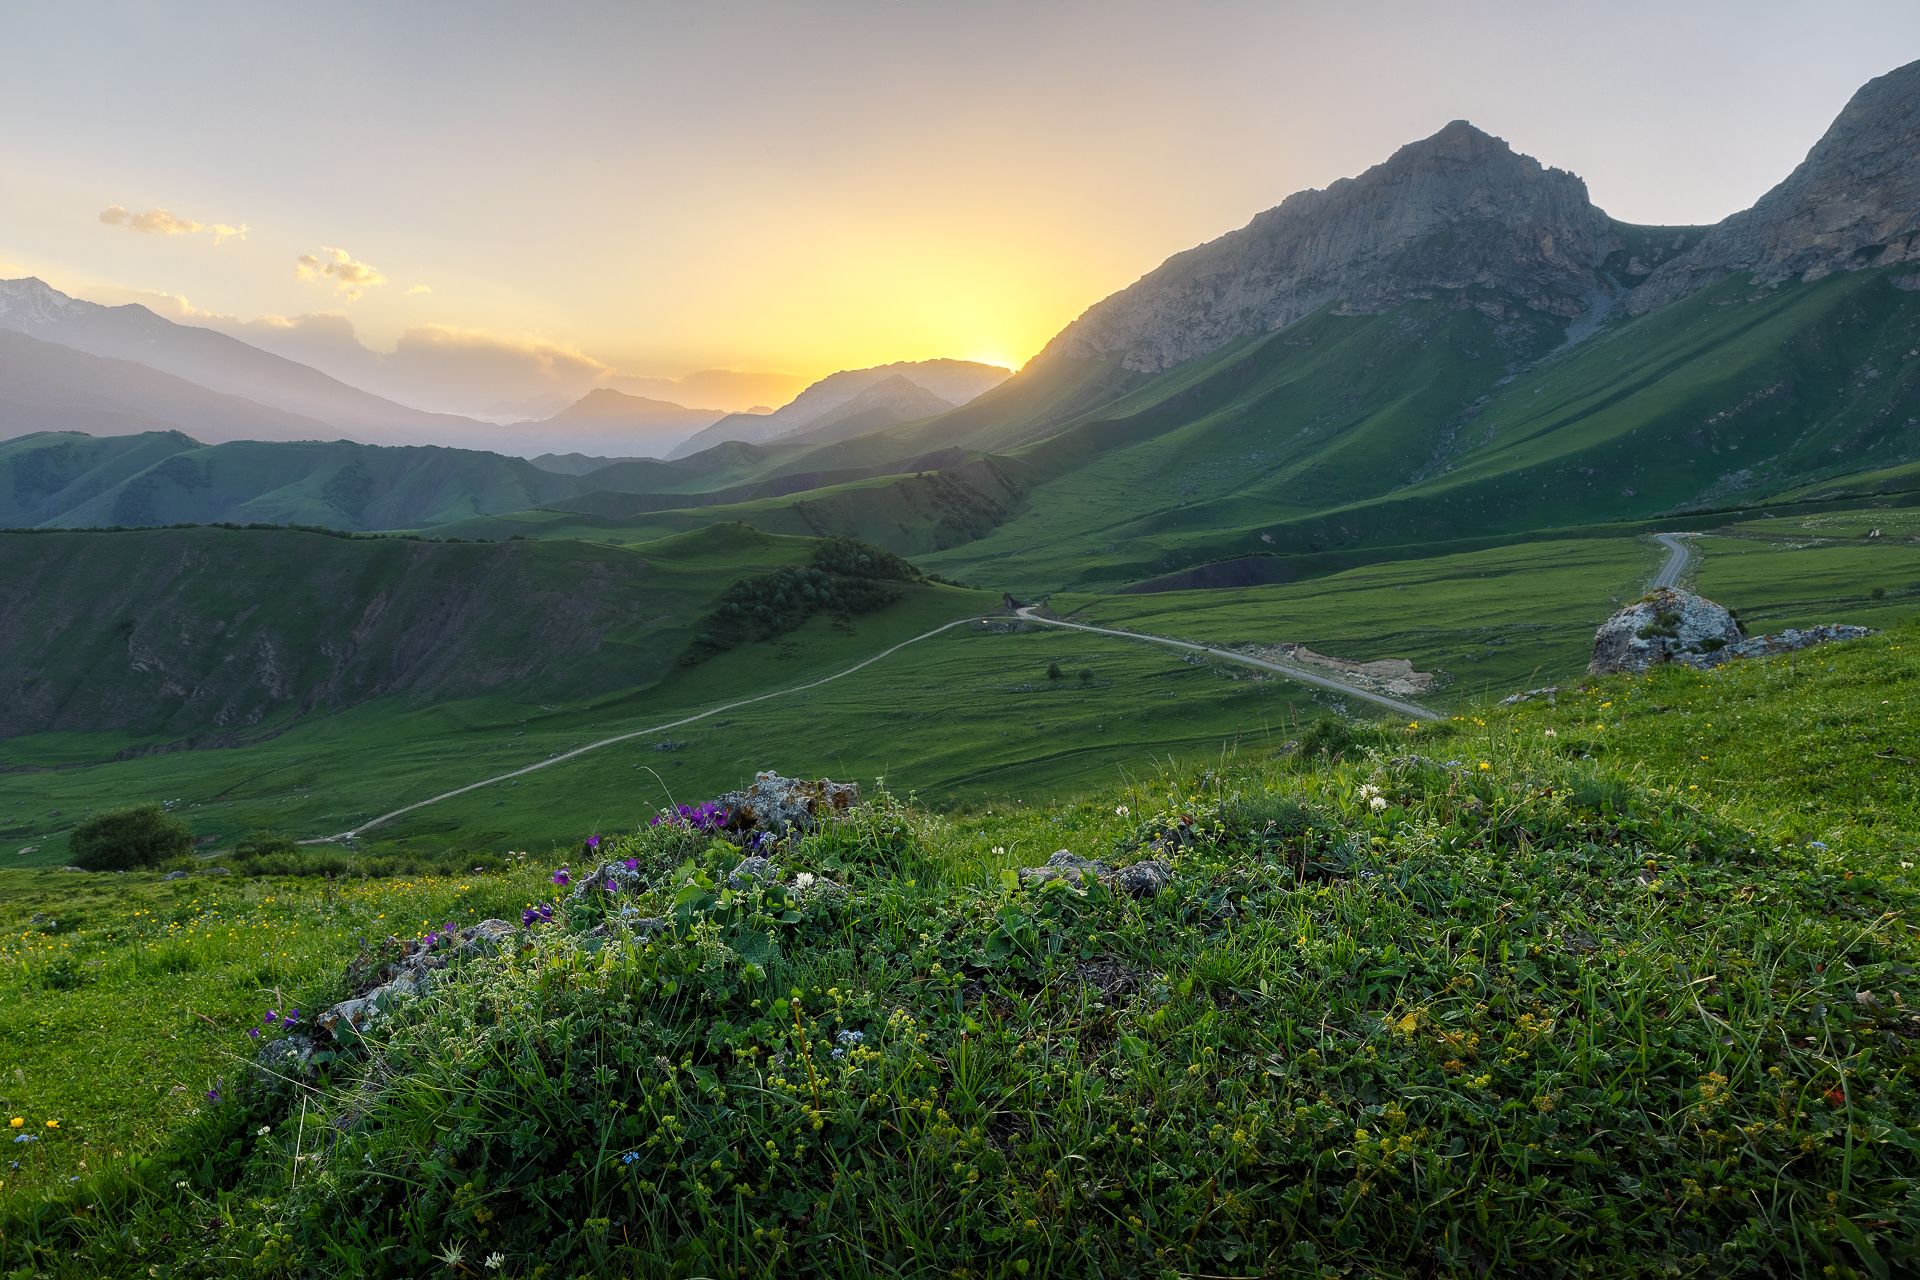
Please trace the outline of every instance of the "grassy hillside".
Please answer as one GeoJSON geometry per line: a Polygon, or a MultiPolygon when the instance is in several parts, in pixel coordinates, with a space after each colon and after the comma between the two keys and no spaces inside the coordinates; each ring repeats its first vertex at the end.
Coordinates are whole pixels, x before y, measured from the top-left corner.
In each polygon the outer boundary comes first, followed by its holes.
{"type": "Polygon", "coordinates": [[[264,736],[300,719],[387,697],[411,707],[500,692],[524,702],[584,698],[651,683],[673,666],[699,615],[735,578],[806,558],[807,545],[730,525],[630,551],[570,542],[435,543],[403,538],[349,538],[296,530],[207,528],[100,532],[0,533],[0,669],[8,673],[0,700],[0,732],[13,759],[31,759],[40,734],[123,734],[147,742],[221,743],[264,736]]]}
{"type": "Polygon", "coordinates": [[[0,1107],[34,1137],[0,1186],[0,1258],[44,1275],[421,1274],[460,1267],[514,1276],[671,1268],[704,1274],[917,1274],[995,1259],[1006,1274],[1772,1274],[1895,1275],[1920,1265],[1920,1103],[1912,1073],[1920,791],[1899,759],[1920,736],[1920,631],[1909,623],[1883,637],[1784,659],[1604,681],[1520,708],[1474,707],[1450,723],[1329,736],[1110,784],[1077,800],[935,818],[884,796],[815,835],[778,842],[776,881],[718,893],[741,852],[668,826],[608,844],[643,868],[635,910],[665,924],[587,931],[610,911],[592,899],[526,931],[507,953],[463,962],[299,1090],[245,1087],[246,1028],[296,1003],[305,1014],[342,992],[356,934],[414,936],[556,897],[546,857],[452,881],[180,881],[129,874],[104,898],[83,877],[0,871],[0,1032],[20,1068],[0,1081],[0,1107]],[[1163,859],[1167,887],[1137,899],[1101,882],[1025,884],[1008,872],[1063,848],[1117,865],[1163,859]],[[108,1090],[76,1066],[138,1059],[108,1090]]]}

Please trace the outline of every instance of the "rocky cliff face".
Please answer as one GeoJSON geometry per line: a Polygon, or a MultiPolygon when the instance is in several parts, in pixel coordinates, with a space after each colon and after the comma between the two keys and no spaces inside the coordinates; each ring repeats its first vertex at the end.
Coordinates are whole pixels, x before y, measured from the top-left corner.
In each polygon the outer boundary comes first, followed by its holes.
{"type": "Polygon", "coordinates": [[[1920,62],[1911,63],[1870,82],[1860,89],[1795,171],[1752,207],[1717,224],[1695,247],[1651,274],[1627,301],[1635,314],[1651,311],[1734,272],[1751,272],[1759,284],[1816,279],[1839,271],[1920,261],[1920,62]]]}
{"type": "Polygon", "coordinates": [[[1152,373],[1201,355],[1239,336],[1278,329],[1330,303],[1354,312],[1377,312],[1411,299],[1478,286],[1504,290],[1536,308],[1570,318],[1583,315],[1608,289],[1598,267],[1616,246],[1610,220],[1589,201],[1584,182],[1568,172],[1544,167],[1466,122],[1457,121],[1354,178],[1296,194],[1238,231],[1174,257],[1131,287],[1097,304],[1055,338],[1043,355],[1088,358],[1123,352],[1124,367],[1152,373]]]}

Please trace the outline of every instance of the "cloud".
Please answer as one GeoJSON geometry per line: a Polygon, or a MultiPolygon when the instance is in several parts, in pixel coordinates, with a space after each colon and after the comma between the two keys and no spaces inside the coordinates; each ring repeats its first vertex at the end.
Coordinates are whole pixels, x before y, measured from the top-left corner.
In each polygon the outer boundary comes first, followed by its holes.
{"type": "Polygon", "coordinates": [[[303,254],[296,260],[295,273],[296,279],[312,281],[332,279],[336,288],[350,299],[357,299],[369,288],[385,284],[388,279],[374,267],[354,259],[344,250],[336,247],[322,247],[319,255],[303,254]]]}
{"type": "Polygon", "coordinates": [[[415,284],[406,291],[408,295],[414,295],[431,294],[432,290],[431,286],[424,284],[415,284]]]}
{"type": "Polygon", "coordinates": [[[152,208],[136,214],[116,203],[99,214],[99,221],[107,225],[125,227],[133,231],[161,235],[192,235],[204,233],[211,235],[215,246],[219,246],[229,239],[244,239],[250,229],[247,225],[205,224],[181,217],[161,208],[152,208]]]}

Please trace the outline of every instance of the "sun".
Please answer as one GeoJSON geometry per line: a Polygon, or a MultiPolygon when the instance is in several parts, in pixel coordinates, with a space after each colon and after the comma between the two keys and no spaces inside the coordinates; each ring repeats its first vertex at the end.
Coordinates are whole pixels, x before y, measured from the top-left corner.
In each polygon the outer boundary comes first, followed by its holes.
{"type": "Polygon", "coordinates": [[[973,362],[996,366],[1018,371],[1021,362],[1004,354],[992,353],[977,353],[966,358],[973,362]]]}

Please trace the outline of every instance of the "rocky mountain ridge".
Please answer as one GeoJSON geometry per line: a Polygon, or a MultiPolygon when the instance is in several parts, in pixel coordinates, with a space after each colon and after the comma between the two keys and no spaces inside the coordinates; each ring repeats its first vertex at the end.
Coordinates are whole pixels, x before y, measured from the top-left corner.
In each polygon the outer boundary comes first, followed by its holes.
{"type": "Polygon", "coordinates": [[[1873,80],[1858,92],[1794,173],[1752,207],[1708,229],[1636,227],[1614,221],[1592,202],[1578,176],[1544,165],[1461,119],[1352,178],[1296,193],[1234,232],[1172,257],[1134,284],[1095,304],[1057,335],[1035,363],[1117,357],[1122,368],[1150,375],[1207,354],[1240,337],[1279,330],[1327,306],[1345,314],[1368,314],[1450,293],[1467,305],[1470,289],[1485,289],[1569,322],[1569,338],[1583,336],[1618,305],[1641,315],[1734,272],[1751,272],[1759,285],[1920,260],[1920,61],[1873,80]]]}
{"type": "Polygon", "coordinates": [[[1749,272],[1757,285],[1816,280],[1839,271],[1920,262],[1920,60],[1868,82],[1853,97],[1796,170],[1749,208],[1718,223],[1691,249],[1652,273],[1628,300],[1635,314],[1648,312],[1732,273],[1749,272]]]}
{"type": "Polygon", "coordinates": [[[1584,182],[1569,172],[1543,166],[1465,121],[1455,121],[1427,139],[1405,145],[1385,162],[1325,189],[1297,192],[1240,230],[1173,257],[1132,286],[1093,306],[1051,342],[1041,358],[1121,355],[1124,368],[1153,373],[1193,359],[1246,334],[1278,330],[1331,303],[1355,313],[1377,312],[1432,292],[1482,286],[1519,296],[1531,306],[1570,319],[1582,315],[1610,290],[1600,266],[1619,246],[1611,220],[1590,202],[1584,182]]]}

